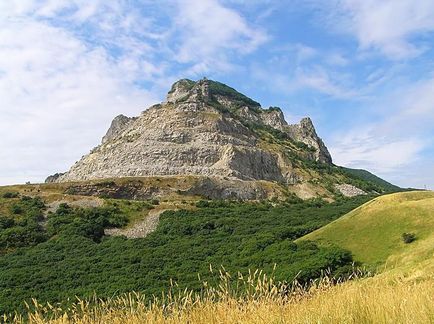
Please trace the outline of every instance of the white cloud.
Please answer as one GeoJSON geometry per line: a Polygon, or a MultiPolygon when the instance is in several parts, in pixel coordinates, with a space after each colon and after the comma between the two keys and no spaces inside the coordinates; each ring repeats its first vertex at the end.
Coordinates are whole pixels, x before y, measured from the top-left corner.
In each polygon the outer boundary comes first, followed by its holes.
{"type": "MultiPolygon", "coordinates": [[[[427,152],[434,143],[432,125],[434,121],[434,78],[429,78],[413,84],[406,84],[371,103],[374,107],[367,108],[366,113],[375,112],[377,121],[354,125],[349,125],[347,129],[341,129],[330,138],[330,150],[336,164],[357,168],[365,168],[396,180],[403,185],[422,186],[423,180],[422,174],[427,174],[427,164],[433,166],[434,162],[427,159],[427,152]],[[424,165],[423,169],[417,169],[416,165],[424,165]]],[[[433,184],[434,178],[426,176],[425,184],[433,184]]]]}
{"type": "Polygon", "coordinates": [[[374,0],[333,0],[326,3],[317,1],[317,5],[327,10],[331,24],[340,31],[346,33],[352,33],[357,39],[360,45],[361,50],[377,50],[389,57],[395,59],[402,59],[416,56],[423,52],[429,44],[418,43],[414,41],[413,37],[434,31],[434,2],[431,0],[384,0],[380,1],[374,0]]]}
{"type": "Polygon", "coordinates": [[[334,159],[335,163],[349,167],[356,168],[366,168],[375,172],[382,173],[395,172],[400,168],[410,165],[416,161],[422,150],[426,147],[426,143],[422,140],[413,138],[405,139],[389,139],[385,137],[381,138],[372,135],[354,134],[354,133],[341,138],[330,147],[331,153],[334,159]]]}
{"type": "Polygon", "coordinates": [[[296,69],[295,77],[293,81],[293,89],[309,88],[332,97],[342,99],[355,99],[360,95],[358,91],[351,89],[349,83],[347,76],[338,73],[334,71],[332,73],[321,66],[306,67],[304,68],[300,67],[296,69]]]}
{"type": "Polygon", "coordinates": [[[2,20],[0,26],[0,96],[2,100],[0,106],[0,170],[0,184],[13,182],[42,181],[46,175],[56,171],[64,171],[83,154],[89,151],[103,134],[114,115],[121,113],[136,114],[156,99],[148,93],[133,86],[134,79],[128,77],[128,72],[123,65],[113,61],[102,48],[92,48],[64,30],[30,19],[17,19],[15,20],[2,20]]]}
{"type": "Polygon", "coordinates": [[[309,46],[299,43],[293,46],[294,50],[295,48],[296,55],[296,59],[298,63],[302,63],[304,61],[308,61],[314,58],[319,54],[317,50],[309,46]]]}
{"type": "Polygon", "coordinates": [[[223,70],[228,70],[230,66],[227,55],[228,52],[233,51],[240,54],[246,54],[251,52],[256,49],[268,39],[265,32],[257,28],[250,27],[244,18],[237,12],[221,5],[218,1],[211,0],[196,1],[192,0],[179,1],[174,27],[176,31],[178,47],[177,52],[177,58],[181,63],[196,62],[196,71],[209,70],[210,66],[214,66],[220,64],[223,70]]]}
{"type": "Polygon", "coordinates": [[[333,52],[331,53],[326,55],[325,58],[325,62],[330,65],[339,66],[343,67],[349,64],[349,60],[342,54],[337,52],[333,52]]]}

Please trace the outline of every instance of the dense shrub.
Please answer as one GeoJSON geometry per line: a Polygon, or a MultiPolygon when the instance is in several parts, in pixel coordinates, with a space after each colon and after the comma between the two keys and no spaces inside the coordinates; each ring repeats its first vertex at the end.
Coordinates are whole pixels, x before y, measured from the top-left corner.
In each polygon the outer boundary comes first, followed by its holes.
{"type": "Polygon", "coordinates": [[[24,307],[23,300],[30,301],[30,297],[35,297],[41,302],[47,301],[56,302],[69,298],[74,301],[74,296],[90,297],[95,293],[102,298],[133,290],[143,291],[147,296],[160,295],[162,290],[167,288],[171,279],[177,282],[180,288],[202,289],[196,275],[211,284],[215,279],[209,272],[210,263],[215,269],[222,265],[230,272],[240,271],[244,273],[251,269],[260,268],[271,274],[276,263],[275,279],[289,281],[296,277],[302,282],[321,275],[322,270],[329,269],[335,274],[345,273],[350,267],[352,260],[350,252],[341,249],[321,247],[311,242],[294,243],[295,239],[330,222],[365,202],[369,198],[359,197],[354,199],[347,199],[331,204],[306,202],[284,203],[274,206],[268,202],[258,203],[243,203],[231,201],[208,201],[206,205],[194,211],[181,210],[164,212],[160,217],[160,222],[156,230],[145,238],[132,240],[120,237],[103,237],[103,227],[121,223],[118,218],[123,214],[115,207],[87,209],[74,209],[66,205],[61,205],[56,212],[48,216],[47,230],[50,239],[33,247],[19,249],[0,257],[0,313],[24,307]]]}
{"type": "Polygon", "coordinates": [[[13,218],[1,215],[0,216],[0,230],[9,228],[14,226],[15,224],[15,222],[13,218]]]}
{"type": "Polygon", "coordinates": [[[22,206],[19,205],[19,204],[15,204],[11,206],[11,212],[14,214],[19,214],[23,213],[23,209],[22,206]]]}
{"type": "Polygon", "coordinates": [[[55,213],[49,216],[47,224],[47,231],[50,237],[59,234],[75,236],[84,236],[98,242],[104,234],[104,228],[111,227],[121,227],[127,224],[128,218],[120,212],[119,208],[115,207],[103,207],[87,209],[78,208],[80,209],[72,208],[66,204],[61,204],[55,213]]]}
{"type": "Polygon", "coordinates": [[[34,198],[25,196],[11,206],[10,211],[13,215],[19,215],[17,219],[15,219],[9,216],[0,216],[0,250],[5,249],[30,246],[43,242],[47,239],[46,233],[40,223],[43,219],[43,211],[45,207],[44,203],[41,198],[37,197],[34,198]]]}
{"type": "Polygon", "coordinates": [[[402,237],[403,242],[407,244],[412,242],[416,240],[416,237],[414,233],[404,233],[403,232],[402,237]]]}
{"type": "Polygon", "coordinates": [[[19,197],[19,193],[17,192],[8,192],[4,193],[2,197],[5,198],[15,198],[19,197]]]}

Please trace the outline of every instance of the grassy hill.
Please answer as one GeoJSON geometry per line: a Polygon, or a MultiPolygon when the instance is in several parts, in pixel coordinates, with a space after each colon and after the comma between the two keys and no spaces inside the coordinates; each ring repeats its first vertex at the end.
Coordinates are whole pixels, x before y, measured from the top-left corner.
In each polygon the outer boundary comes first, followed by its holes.
{"type": "Polygon", "coordinates": [[[299,239],[298,241],[311,240],[316,242],[323,246],[335,245],[347,249],[352,252],[354,259],[369,265],[389,270],[398,269],[407,272],[413,272],[434,273],[434,192],[424,191],[397,193],[378,197],[359,207],[337,220],[299,239]],[[413,233],[417,239],[413,242],[405,244],[402,238],[402,233],[413,233]]]}

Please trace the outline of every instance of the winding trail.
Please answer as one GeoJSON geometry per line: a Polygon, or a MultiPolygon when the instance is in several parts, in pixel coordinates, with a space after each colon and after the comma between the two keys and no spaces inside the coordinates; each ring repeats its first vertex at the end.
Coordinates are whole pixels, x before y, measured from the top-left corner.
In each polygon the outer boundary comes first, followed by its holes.
{"type": "Polygon", "coordinates": [[[156,230],[159,222],[159,218],[161,214],[170,209],[161,209],[159,210],[150,210],[147,216],[142,220],[132,225],[131,227],[123,229],[117,228],[113,228],[105,229],[104,234],[110,236],[124,236],[128,238],[144,238],[149,234],[156,230]]]}

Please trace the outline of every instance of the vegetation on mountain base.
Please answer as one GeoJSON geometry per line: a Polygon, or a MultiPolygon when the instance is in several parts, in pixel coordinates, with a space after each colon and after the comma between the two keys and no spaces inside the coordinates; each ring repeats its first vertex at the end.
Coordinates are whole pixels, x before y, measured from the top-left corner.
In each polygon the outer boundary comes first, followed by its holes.
{"type": "MultiPolygon", "coordinates": [[[[20,247],[36,245],[46,240],[47,236],[41,224],[44,217],[43,212],[45,208],[44,202],[38,197],[34,198],[25,196],[19,199],[10,200],[8,205],[9,213],[8,215],[4,215],[0,214],[0,251],[20,247]]],[[[17,198],[17,194],[11,195],[7,193],[2,196],[8,198],[6,199],[17,198]]]]}
{"type": "MultiPolygon", "coordinates": [[[[4,317],[4,321],[19,323],[26,321],[37,323],[89,323],[100,322],[123,323],[177,323],[181,322],[200,323],[217,321],[221,323],[261,323],[265,322],[296,323],[316,322],[327,323],[430,323],[434,318],[434,281],[433,238],[432,209],[434,192],[406,192],[377,198],[324,227],[328,232],[331,228],[336,238],[345,234],[341,223],[345,224],[350,216],[357,231],[348,230],[347,241],[351,236],[361,248],[355,252],[357,257],[365,247],[361,241],[369,241],[375,249],[389,252],[389,262],[393,259],[394,266],[374,277],[341,283],[324,278],[312,285],[289,284],[253,273],[230,276],[225,269],[220,268],[220,279],[217,272],[210,273],[208,269],[201,273],[201,284],[195,275],[199,272],[190,269],[190,277],[197,285],[183,285],[181,278],[189,269],[183,268],[180,276],[173,278],[179,280],[179,285],[173,281],[167,294],[158,294],[150,300],[150,296],[131,292],[140,289],[132,288],[123,296],[121,289],[111,294],[97,294],[100,300],[90,294],[80,296],[88,299],[69,306],[59,304],[47,305],[40,299],[41,304],[27,300],[31,306],[27,314],[4,317]],[[389,244],[378,241],[376,233],[382,233],[390,239],[388,227],[391,221],[395,222],[397,247],[391,250],[389,244]],[[400,241],[404,227],[406,232],[417,236],[417,240],[408,245],[400,241]],[[366,236],[363,231],[365,222],[373,236],[366,236]],[[391,211],[383,218],[377,213],[381,211],[391,211]]],[[[233,224],[244,223],[241,227],[235,227],[235,233],[241,234],[250,232],[246,219],[255,221],[252,228],[263,228],[267,234],[279,233],[271,230],[282,225],[296,227],[304,215],[307,222],[315,226],[334,217],[330,211],[334,209],[339,213],[338,205],[349,207],[347,203],[357,205],[356,201],[344,200],[331,205],[326,205],[318,199],[302,203],[295,198],[286,204],[274,206],[268,204],[244,204],[232,202],[202,201],[197,203],[198,210],[189,212],[181,211],[165,215],[158,233],[178,236],[178,232],[189,232],[195,240],[206,233],[215,239],[233,224]],[[190,223],[194,214],[203,220],[190,223]],[[321,213],[313,216],[316,207],[321,213]],[[251,215],[255,205],[258,211],[251,215]],[[270,217],[257,216],[265,213],[270,217]],[[230,223],[223,222],[227,216],[230,223]],[[237,209],[232,216],[231,209],[237,209]],[[217,208],[220,212],[214,213],[217,208]]],[[[102,250],[110,256],[115,249],[104,243],[114,238],[103,238],[100,244],[91,240],[81,243],[92,245],[93,249],[102,250]]],[[[90,248],[83,256],[79,247],[78,252],[84,267],[77,269],[83,272],[93,272],[88,261],[93,252],[90,248]]],[[[129,250],[125,249],[126,257],[115,264],[110,264],[112,270],[123,268],[129,274],[135,269],[128,266],[129,250]]],[[[18,249],[23,256],[27,256],[29,251],[53,242],[53,238],[47,242],[30,248],[18,249]]],[[[50,263],[61,272],[66,269],[58,266],[67,255],[55,255],[58,263],[50,263]]],[[[81,276],[82,280],[92,283],[103,270],[91,277],[81,276]]],[[[193,258],[198,257],[194,248],[183,245],[180,250],[188,249],[193,258]]],[[[141,249],[140,240],[121,240],[141,249]]],[[[16,284],[24,273],[21,269],[14,272],[16,284]]],[[[109,285],[119,276],[119,269],[105,283],[109,285]]],[[[52,289],[64,279],[70,281],[67,270],[65,275],[52,285],[52,289]]],[[[105,263],[110,262],[98,252],[97,259],[105,263]]],[[[40,284],[51,285],[50,280],[43,276],[40,284]]],[[[64,251],[65,237],[62,245],[56,247],[58,251],[64,251]]],[[[166,265],[167,258],[155,266],[160,267],[166,265]]],[[[68,287],[59,287],[73,290],[74,282],[70,282],[68,287]]],[[[76,250],[81,242],[72,240],[76,250]]],[[[37,279],[44,268],[33,274],[37,279]]],[[[314,236],[323,233],[321,229],[310,235],[314,236]]],[[[45,254],[40,253],[40,257],[50,258],[45,254]]],[[[35,260],[29,259],[27,266],[35,260]]],[[[129,282],[125,276],[123,284],[129,282]]],[[[67,292],[62,299],[67,300],[67,292]]],[[[179,250],[172,252],[174,257],[179,250]]],[[[8,296],[13,295],[10,288],[8,296]]],[[[162,277],[153,277],[158,281],[162,277]]],[[[7,300],[4,294],[1,300],[7,300]]],[[[276,273],[280,270],[277,264],[276,273]]]]}
{"type": "Polygon", "coordinates": [[[30,302],[30,298],[36,298],[42,302],[67,302],[77,296],[88,298],[95,293],[103,298],[134,290],[144,292],[147,296],[160,295],[171,279],[177,281],[180,287],[196,290],[201,288],[197,278],[198,273],[212,284],[212,278],[207,277],[209,265],[216,267],[223,265],[230,271],[246,271],[253,268],[260,268],[270,273],[276,263],[276,279],[289,282],[295,278],[303,282],[319,276],[326,269],[330,269],[334,275],[343,275],[352,269],[351,253],[339,248],[321,248],[309,241],[294,245],[293,240],[339,217],[369,199],[363,196],[353,199],[344,199],[331,204],[324,203],[320,200],[304,201],[296,199],[274,206],[270,202],[256,203],[224,202],[200,202],[196,211],[181,210],[163,213],[156,231],[144,238],[131,240],[120,237],[107,237],[102,235],[104,226],[120,226],[126,222],[122,212],[126,208],[121,206],[120,211],[114,206],[109,204],[102,208],[86,209],[71,208],[63,204],[53,214],[48,214],[45,232],[48,240],[35,246],[17,248],[0,256],[0,313],[23,310],[23,300],[30,302]]]}

